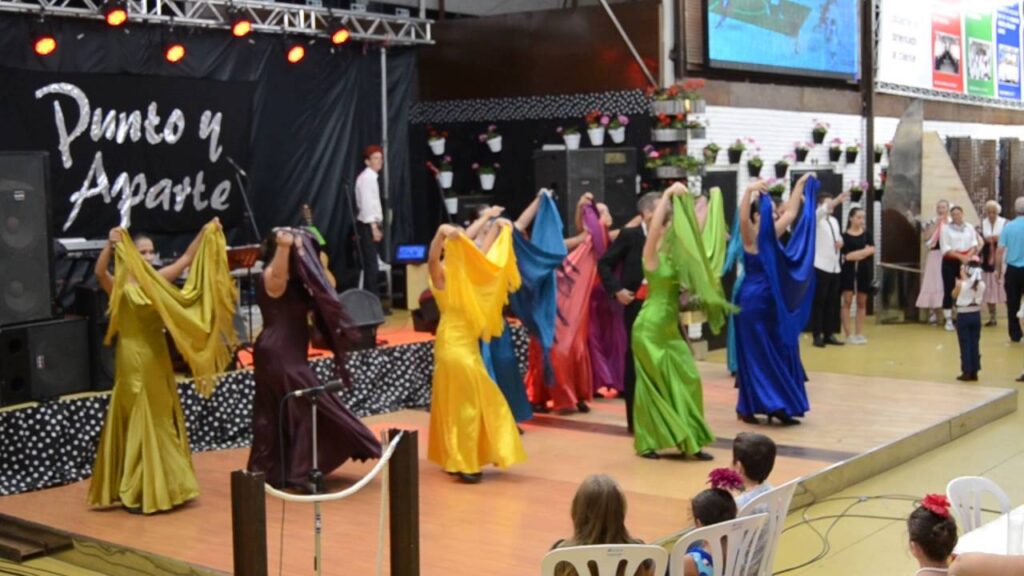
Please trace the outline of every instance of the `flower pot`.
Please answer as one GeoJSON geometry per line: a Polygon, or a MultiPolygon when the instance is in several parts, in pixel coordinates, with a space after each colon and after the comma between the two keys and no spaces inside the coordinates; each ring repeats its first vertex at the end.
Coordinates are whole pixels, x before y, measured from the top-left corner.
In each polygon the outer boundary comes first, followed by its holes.
{"type": "Polygon", "coordinates": [[[828,152],[829,161],[834,163],[839,161],[842,155],[842,150],[838,149],[834,149],[830,148],[828,152]]]}
{"type": "Polygon", "coordinates": [[[808,154],[809,150],[805,149],[795,149],[795,156],[797,162],[805,162],[808,154]]]}
{"type": "Polygon", "coordinates": [[[815,144],[819,144],[823,143],[825,137],[828,131],[812,131],[812,139],[815,144]]]}
{"type": "Polygon", "coordinates": [[[776,178],[784,178],[789,168],[789,165],[775,165],[774,168],[776,178]]]}
{"type": "Polygon", "coordinates": [[[621,127],[610,129],[608,130],[608,134],[611,139],[613,143],[620,144],[624,142],[625,138],[625,126],[619,126],[621,127]]]}
{"type": "Polygon", "coordinates": [[[706,138],[706,128],[703,127],[699,128],[695,128],[687,129],[687,140],[698,140],[706,138]]]}
{"type": "Polygon", "coordinates": [[[728,149],[727,152],[728,156],[728,160],[730,164],[737,164],[739,163],[743,153],[743,150],[728,149]]]}
{"type": "Polygon", "coordinates": [[[581,138],[581,134],[577,133],[571,133],[567,134],[563,134],[563,138],[565,145],[568,150],[578,150],[580,145],[581,138]]]}
{"type": "Polygon", "coordinates": [[[438,175],[438,180],[442,188],[443,189],[447,189],[452,187],[453,179],[453,171],[441,171],[438,175]]]}
{"type": "Polygon", "coordinates": [[[502,148],[502,137],[497,135],[497,137],[486,140],[487,145],[491,152],[496,153],[501,152],[502,148]]]}
{"type": "Polygon", "coordinates": [[[685,106],[683,100],[654,100],[652,104],[654,115],[662,114],[671,115],[681,114],[685,113],[685,106]]]}
{"type": "Polygon", "coordinates": [[[851,152],[846,150],[845,157],[846,163],[851,164],[855,163],[858,155],[858,151],[851,152]]]}
{"type": "Polygon", "coordinates": [[[439,139],[431,140],[428,141],[428,144],[432,152],[435,156],[440,156],[444,154],[446,141],[443,137],[439,139]]]}
{"type": "Polygon", "coordinates": [[[605,132],[605,127],[599,127],[597,128],[588,128],[587,131],[588,137],[592,146],[597,147],[602,146],[604,142],[605,132]]]}
{"type": "Polygon", "coordinates": [[[458,197],[446,197],[444,200],[447,212],[452,215],[457,214],[458,210],[458,197]]]}
{"type": "Polygon", "coordinates": [[[680,179],[686,177],[686,169],[680,166],[662,166],[655,168],[655,177],[662,179],[680,179]]]}
{"type": "Polygon", "coordinates": [[[494,187],[496,178],[496,174],[479,174],[479,179],[481,188],[485,191],[491,191],[494,187]]]}
{"type": "Polygon", "coordinates": [[[706,111],[706,101],[701,98],[699,99],[688,99],[684,105],[688,107],[687,113],[698,114],[704,114],[706,111]]]}
{"type": "Polygon", "coordinates": [[[748,163],[747,165],[750,178],[755,178],[759,177],[763,166],[758,166],[748,163]]]}
{"type": "Polygon", "coordinates": [[[652,130],[652,140],[656,142],[677,142],[686,140],[686,131],[682,129],[666,128],[656,128],[652,130]]]}
{"type": "Polygon", "coordinates": [[[874,163],[878,164],[882,161],[883,153],[880,151],[876,152],[874,152],[874,163]]]}
{"type": "Polygon", "coordinates": [[[702,151],[706,166],[707,165],[712,165],[716,163],[719,150],[711,151],[706,149],[702,151]]]}
{"type": "Polygon", "coordinates": [[[850,190],[850,201],[856,203],[860,202],[863,196],[864,192],[863,190],[850,190]]]}
{"type": "Polygon", "coordinates": [[[784,196],[784,191],[776,190],[769,190],[769,195],[773,198],[780,199],[784,196]]]}

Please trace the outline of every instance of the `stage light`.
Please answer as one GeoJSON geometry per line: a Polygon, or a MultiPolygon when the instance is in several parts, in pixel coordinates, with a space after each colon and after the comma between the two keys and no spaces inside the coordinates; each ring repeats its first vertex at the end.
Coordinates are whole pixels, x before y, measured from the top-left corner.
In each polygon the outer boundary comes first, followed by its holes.
{"type": "Polygon", "coordinates": [[[231,23],[231,32],[234,37],[238,38],[242,38],[250,34],[252,30],[252,22],[244,13],[242,9],[232,6],[228,11],[231,23]]]}
{"type": "Polygon", "coordinates": [[[34,38],[33,47],[35,53],[40,56],[48,56],[57,50],[57,42],[55,37],[49,33],[41,33],[34,38]]]}
{"type": "Polygon", "coordinates": [[[351,32],[344,26],[340,25],[332,32],[331,39],[332,44],[336,45],[341,45],[347,43],[351,38],[351,32]]]}
{"type": "Polygon", "coordinates": [[[186,54],[186,50],[183,44],[177,41],[170,41],[165,47],[164,55],[167,62],[175,64],[183,60],[186,54]]]}
{"type": "Polygon", "coordinates": [[[106,0],[101,7],[104,18],[107,24],[112,27],[119,27],[125,24],[128,18],[127,4],[122,0],[106,0]]]}
{"type": "Polygon", "coordinates": [[[302,61],[305,56],[305,47],[300,43],[293,43],[288,46],[286,54],[287,61],[292,64],[296,64],[302,61]]]}

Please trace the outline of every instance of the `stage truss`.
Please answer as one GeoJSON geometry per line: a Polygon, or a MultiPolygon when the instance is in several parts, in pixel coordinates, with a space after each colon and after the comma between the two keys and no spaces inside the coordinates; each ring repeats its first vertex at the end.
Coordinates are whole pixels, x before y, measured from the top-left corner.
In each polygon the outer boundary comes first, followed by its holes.
{"type": "MultiPolygon", "coordinates": [[[[228,11],[233,8],[250,19],[253,31],[264,33],[327,37],[338,24],[349,28],[353,40],[385,43],[391,45],[433,45],[431,20],[358,11],[331,9],[308,5],[239,0],[127,0],[129,23],[171,24],[175,26],[220,29],[230,29],[232,18],[228,11]]],[[[0,0],[0,12],[39,14],[49,17],[55,16],[102,20],[100,8],[102,1],[86,0],[0,0]]]]}

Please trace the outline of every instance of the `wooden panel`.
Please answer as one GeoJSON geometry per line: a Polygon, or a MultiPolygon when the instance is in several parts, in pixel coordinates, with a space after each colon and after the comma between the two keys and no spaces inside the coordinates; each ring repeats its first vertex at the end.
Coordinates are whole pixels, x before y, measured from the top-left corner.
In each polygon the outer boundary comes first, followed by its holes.
{"type": "MultiPolygon", "coordinates": [[[[924,103],[924,120],[993,124],[1024,124],[1024,111],[1019,111],[982,106],[958,104],[950,102],[926,101],[924,103]]],[[[876,116],[900,117],[913,98],[888,94],[875,94],[875,112],[876,116]]]]}
{"type": "MultiPolygon", "coordinates": [[[[595,6],[573,10],[551,10],[473,19],[462,19],[437,22],[433,29],[436,45],[420,49],[420,100],[436,100],[578,93],[645,88],[647,83],[641,70],[603,8],[595,6]]],[[[614,5],[613,9],[652,74],[658,78],[660,27],[660,2],[653,0],[614,5]]]]}

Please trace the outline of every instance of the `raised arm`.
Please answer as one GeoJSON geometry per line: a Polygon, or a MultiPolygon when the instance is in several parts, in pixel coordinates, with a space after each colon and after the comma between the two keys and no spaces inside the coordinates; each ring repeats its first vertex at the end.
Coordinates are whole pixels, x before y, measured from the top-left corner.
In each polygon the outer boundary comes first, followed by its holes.
{"type": "Polygon", "coordinates": [[[677,182],[665,190],[656,207],[643,248],[643,258],[645,268],[650,271],[655,270],[659,264],[658,247],[665,230],[665,221],[671,207],[672,197],[679,194],[686,193],[686,187],[677,182]]]}
{"type": "Polygon", "coordinates": [[[458,228],[449,224],[443,224],[438,229],[434,237],[431,242],[428,259],[428,267],[432,282],[435,287],[443,290],[445,285],[445,280],[443,268],[441,260],[445,240],[459,233],[458,228]]]}
{"type": "Polygon", "coordinates": [[[739,208],[740,212],[740,227],[742,239],[745,246],[753,246],[756,242],[758,231],[751,220],[751,212],[754,208],[753,205],[768,186],[764,181],[759,181],[751,184],[747,187],[741,200],[739,208]]]}
{"type": "Polygon", "coordinates": [[[784,206],[783,211],[775,222],[775,232],[777,237],[781,237],[796,219],[800,212],[802,203],[804,199],[804,191],[807,181],[814,173],[807,173],[802,176],[795,185],[788,200],[784,206]]]}
{"type": "Polygon", "coordinates": [[[490,206],[484,210],[478,218],[466,229],[465,233],[468,238],[474,241],[489,220],[499,217],[504,212],[504,208],[500,206],[490,206]]]}
{"type": "Polygon", "coordinates": [[[589,234],[585,230],[571,237],[565,239],[565,245],[567,250],[571,252],[573,250],[581,244],[586,240],[589,234]]]}
{"type": "Polygon", "coordinates": [[[113,278],[109,271],[111,257],[114,245],[121,240],[122,236],[117,228],[114,228],[109,231],[108,240],[97,259],[94,269],[94,273],[101,288],[108,294],[112,293],[113,285],[113,278]]]}
{"type": "Polygon", "coordinates": [[[480,250],[486,254],[499,235],[503,227],[509,227],[514,225],[509,219],[501,218],[494,223],[496,224],[489,229],[483,241],[480,245],[480,250]]]}
{"type": "Polygon", "coordinates": [[[594,198],[592,193],[588,192],[582,195],[576,206],[574,218],[577,232],[581,232],[584,231],[583,220],[583,210],[585,205],[594,203],[594,198]]]}
{"type": "Polygon", "coordinates": [[[167,281],[172,282],[179,278],[183,273],[191,264],[198,252],[204,233],[208,227],[213,226],[220,228],[219,218],[215,217],[199,232],[193,240],[184,254],[171,264],[160,268],[158,271],[167,281]]]}
{"type": "Polygon", "coordinates": [[[535,197],[535,198],[520,215],[519,217],[515,222],[515,228],[524,233],[530,227],[537,214],[542,196],[542,194],[547,194],[544,188],[535,197]]]}
{"type": "Polygon", "coordinates": [[[263,272],[264,289],[271,298],[279,298],[286,290],[290,275],[290,266],[289,259],[292,247],[301,240],[291,232],[286,230],[279,230],[275,237],[276,248],[272,259],[263,272]]]}

